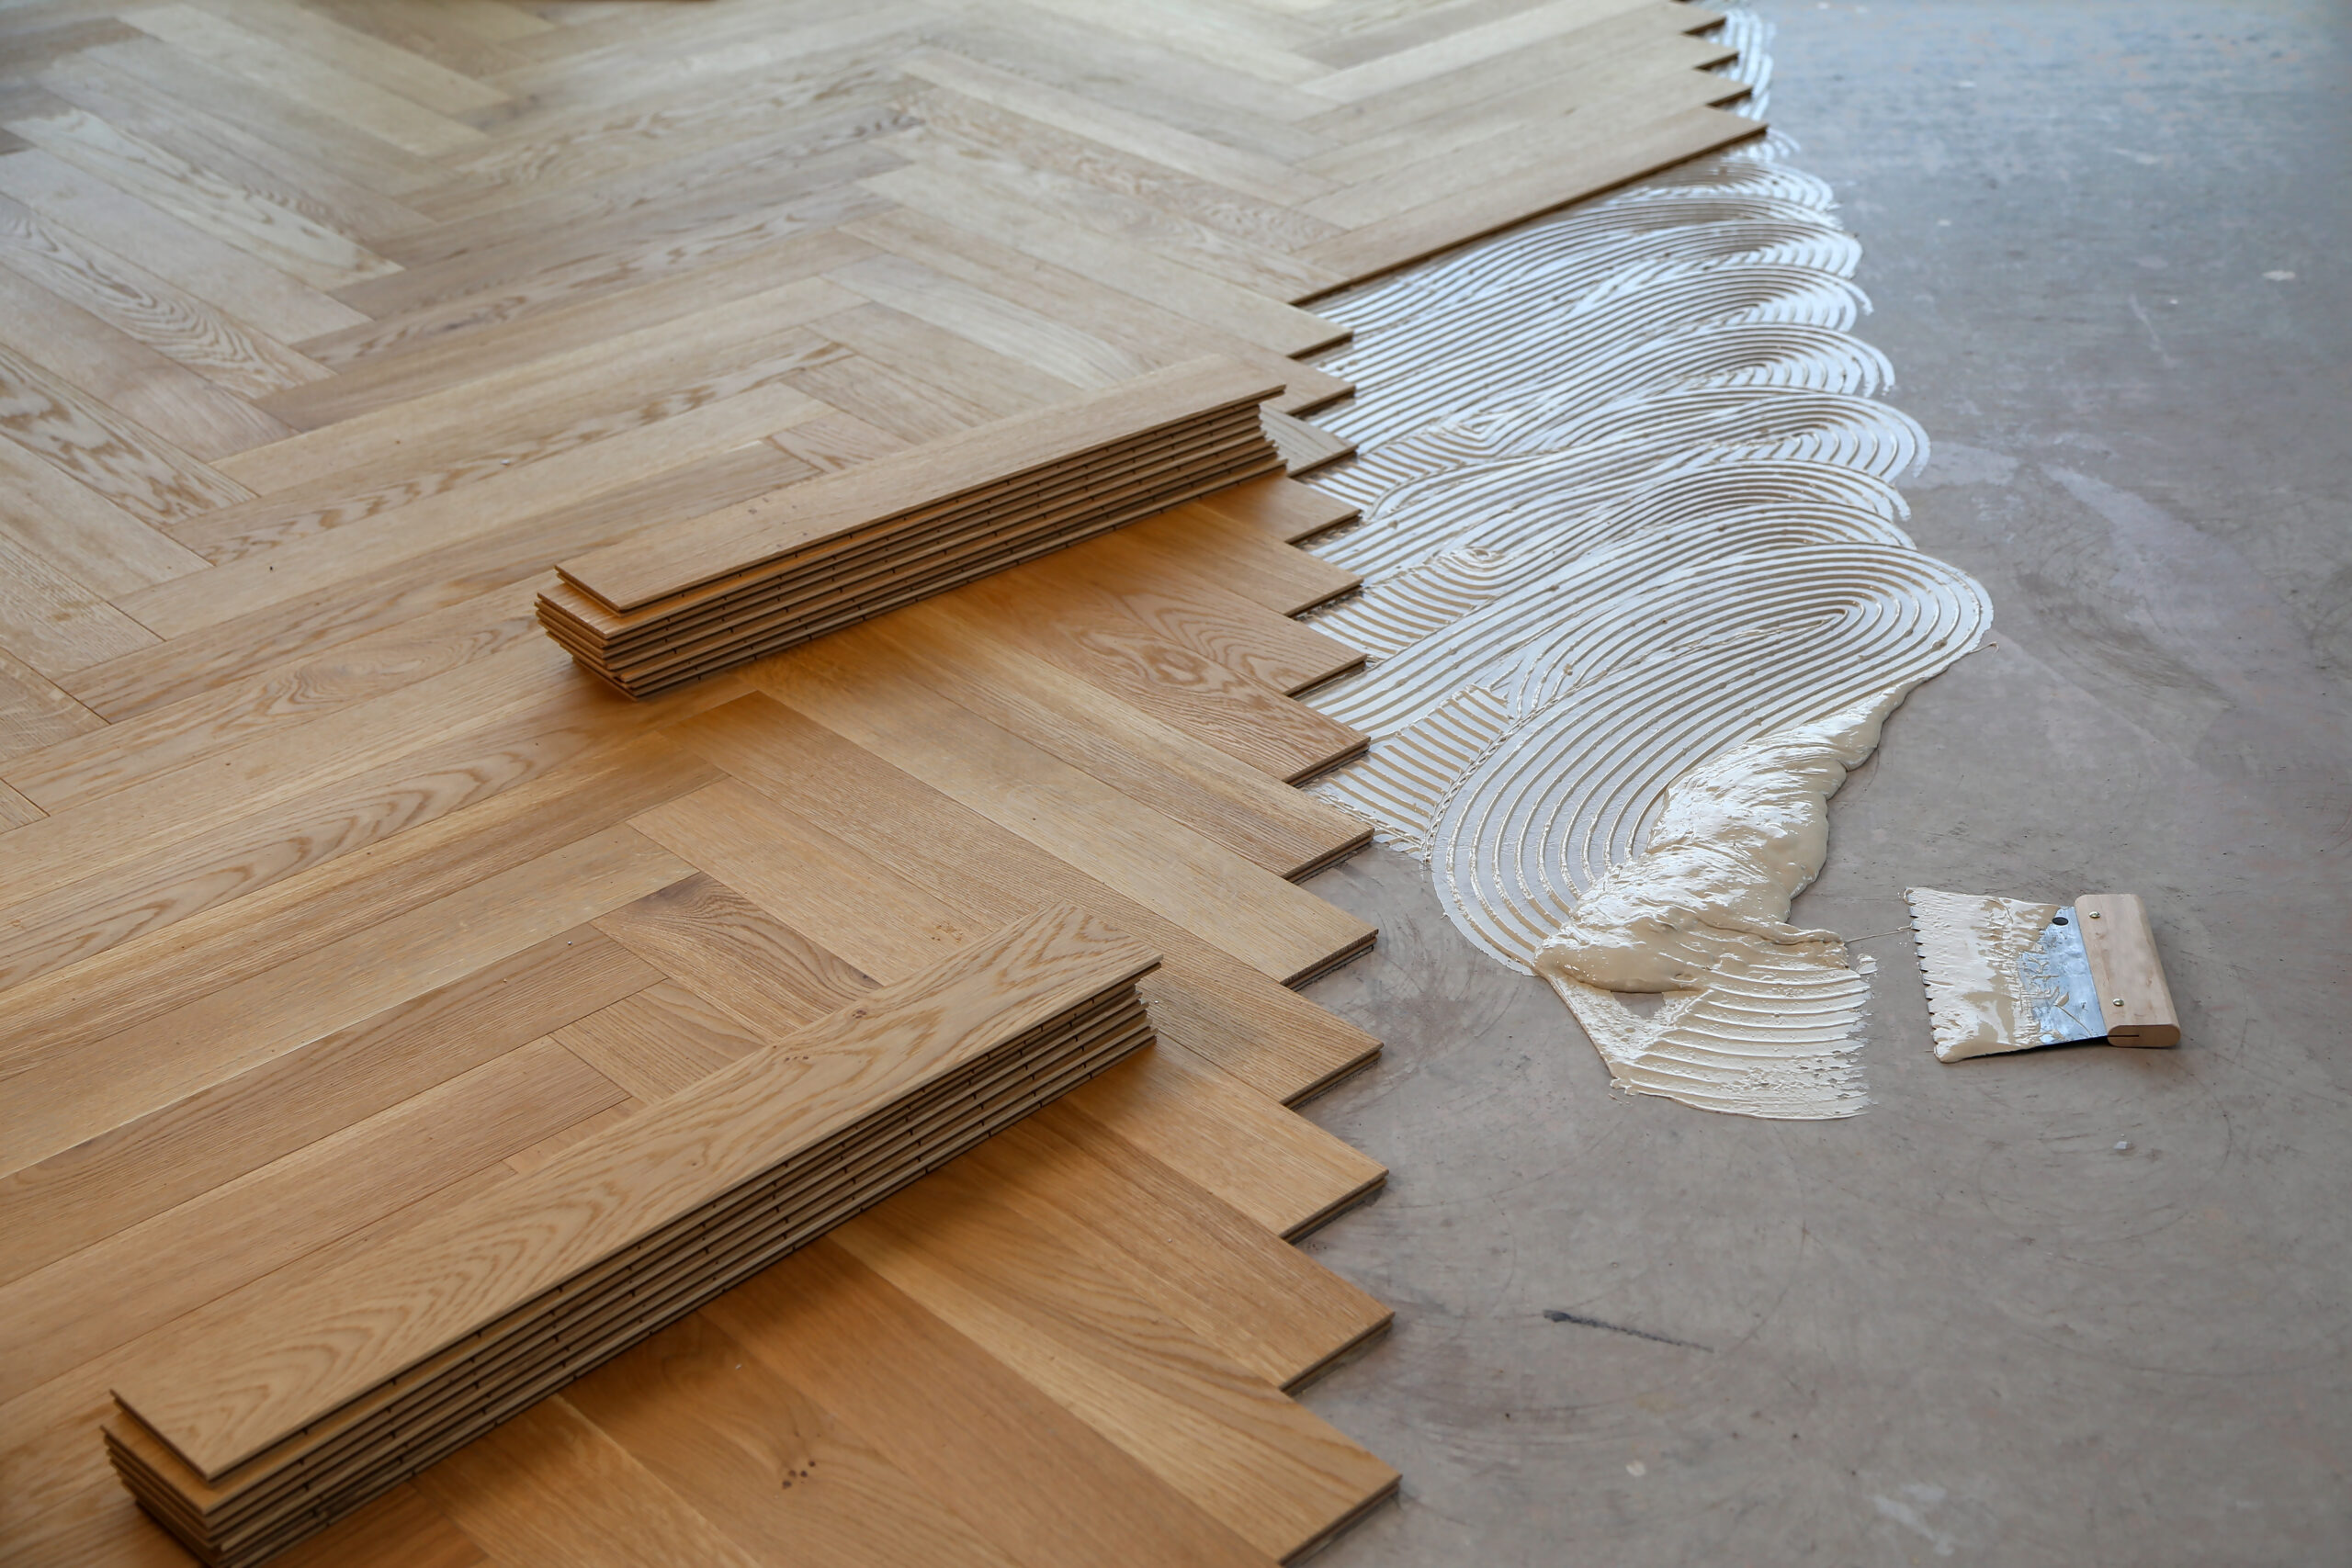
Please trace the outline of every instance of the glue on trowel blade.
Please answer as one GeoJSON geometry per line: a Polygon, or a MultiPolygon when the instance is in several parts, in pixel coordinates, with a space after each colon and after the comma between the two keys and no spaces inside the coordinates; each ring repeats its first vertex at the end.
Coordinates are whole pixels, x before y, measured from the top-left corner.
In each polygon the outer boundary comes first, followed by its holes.
{"type": "Polygon", "coordinates": [[[1942,1061],[2106,1037],[2109,1030],[2086,948],[2082,919],[2074,907],[1915,888],[1906,890],[1928,998],[1936,1055],[1942,1061]]]}

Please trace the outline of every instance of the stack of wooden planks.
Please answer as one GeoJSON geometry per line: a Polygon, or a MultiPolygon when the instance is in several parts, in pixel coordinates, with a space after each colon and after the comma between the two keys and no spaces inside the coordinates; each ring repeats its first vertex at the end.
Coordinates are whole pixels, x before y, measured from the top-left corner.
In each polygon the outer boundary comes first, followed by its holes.
{"type": "Polygon", "coordinates": [[[560,580],[537,597],[539,622],[588,671],[634,697],[648,697],[1280,469],[1283,460],[1262,428],[1258,404],[1283,389],[1238,360],[1211,355],[1151,374],[1106,391],[996,421],[854,468],[661,526],[560,565],[560,580]]]}
{"type": "Polygon", "coordinates": [[[209,1564],[256,1563],[368,1502],[466,1442],[1151,1042],[1153,1028],[1135,983],[1160,963],[1152,950],[1070,905],[1051,906],[741,1058],[537,1170],[292,1291],[259,1290],[169,1364],[133,1371],[119,1386],[106,1440],[119,1475],[148,1511],[209,1564]]]}

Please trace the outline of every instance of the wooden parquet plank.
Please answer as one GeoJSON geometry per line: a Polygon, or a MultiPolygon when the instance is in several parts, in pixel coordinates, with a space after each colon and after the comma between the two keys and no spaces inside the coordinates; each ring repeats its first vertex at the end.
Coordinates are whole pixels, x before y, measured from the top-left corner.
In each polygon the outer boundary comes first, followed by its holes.
{"type": "Polygon", "coordinates": [[[0,197],[0,264],[51,294],[247,400],[328,372],[320,365],[155,275],[45,221],[15,199],[0,197]]]}
{"type": "Polygon", "coordinates": [[[304,213],[243,186],[86,111],[77,108],[51,117],[11,121],[15,133],[56,156],[321,290],[330,291],[397,270],[397,265],[304,213]]]}
{"type": "Polygon", "coordinates": [[[150,524],[163,524],[246,498],[249,492],[219,472],[19,354],[0,345],[0,435],[134,517],[150,524]]]}
{"type": "Polygon", "coordinates": [[[1151,942],[1165,956],[1164,973],[1183,977],[1182,995],[1161,987],[1151,991],[1164,1033],[1178,1033],[1205,1057],[1273,1100],[1296,1100],[1371,1059],[1376,1041],[1142,905],[1129,901],[1021,838],[809,719],[764,698],[713,710],[673,730],[677,740],[722,767],[808,825],[888,863],[958,912],[949,919],[981,925],[1014,918],[1047,899],[1065,899],[1096,908],[1151,942]]]}
{"type": "Polygon", "coordinates": [[[402,508],[374,512],[316,532],[303,526],[313,508],[306,503],[288,521],[300,530],[263,549],[248,549],[182,589],[166,582],[124,596],[124,607],[146,624],[177,637],[251,615],[270,625],[297,621],[299,602],[312,593],[348,597],[360,572],[373,573],[379,592],[413,575],[458,568],[478,572],[495,559],[512,575],[465,582],[475,592],[545,569],[551,538],[594,536],[605,529],[592,519],[609,502],[637,528],[678,500],[694,494],[706,473],[722,494],[744,482],[787,483],[806,469],[773,446],[756,464],[741,457],[740,447],[825,408],[788,387],[789,367],[830,354],[823,344],[795,338],[775,359],[751,368],[749,389],[698,407],[688,391],[681,413],[666,397],[630,406],[610,418],[571,408],[549,417],[568,421],[537,449],[553,461],[502,460],[461,449],[446,459],[476,482],[441,488],[402,508]]]}
{"type": "MultiPolygon", "coordinates": [[[[990,170],[1022,186],[1052,191],[1059,182],[1021,178],[1015,169],[1061,175],[1107,192],[1128,196],[1147,208],[1189,219],[1251,248],[1261,265],[1280,270],[1285,264],[1271,259],[1332,234],[1334,227],[1279,201],[1269,201],[937,82],[909,103],[923,122],[923,130],[894,137],[894,144],[923,145],[935,134],[949,147],[978,146],[996,150],[1007,160],[990,170]]],[[[1104,210],[1137,210],[1122,203],[1104,210]]],[[[1215,254],[1221,247],[1198,245],[1215,254]]]]}
{"type": "Polygon", "coordinates": [[[1536,46],[1559,36],[1607,20],[1612,15],[1650,4],[1653,0],[1551,0],[1469,27],[1402,28],[1362,39],[1365,59],[1306,84],[1306,91],[1340,103],[1354,103],[1501,55],[1536,46]],[[1406,41],[1423,30],[1435,31],[1435,36],[1406,41]]]}
{"type": "Polygon", "coordinates": [[[1107,388],[1148,373],[1159,366],[1114,345],[1095,333],[1077,328],[979,287],[897,255],[878,255],[828,273],[827,277],[876,305],[935,327],[1073,388],[1107,388]]]}
{"type": "Polygon", "coordinates": [[[1202,1512],[1148,1469],[832,1244],[820,1241],[705,1309],[752,1358],[830,1408],[855,1410],[879,1452],[1016,1560],[1035,1568],[1100,1564],[1262,1565],[1272,1560],[1202,1512]],[[894,1347],[888,1358],[863,1353],[877,1340],[894,1347]]]}
{"type": "MultiPolygon", "coordinates": [[[[1351,384],[1295,361],[1261,340],[1270,337],[1329,344],[1345,335],[1340,330],[1201,273],[1105,239],[1104,246],[1134,256],[1096,256],[1102,282],[1053,264],[1080,259],[1081,246],[1039,246],[1045,256],[1027,254],[910,207],[845,226],[849,231],[893,254],[1042,314],[1074,308],[1083,310],[1093,336],[1156,369],[1211,352],[1228,355],[1287,385],[1276,406],[1287,409],[1316,406],[1345,395],[1351,384]],[[1256,301],[1255,311],[1225,310],[1224,304],[1234,295],[1256,301]],[[1263,319],[1277,310],[1304,319],[1304,325],[1263,319]],[[1195,302],[1188,314],[1163,307],[1189,297],[1195,302]],[[1219,312],[1248,318],[1231,325],[1216,321],[1219,312]],[[1110,287],[1112,276],[1124,280],[1125,288],[1110,287]]],[[[932,188],[946,183],[925,168],[897,170],[868,184],[902,200],[912,200],[904,178],[932,188]]]]}
{"type": "Polygon", "coordinates": [[[857,999],[876,982],[705,873],[696,874],[598,918],[594,926],[684,987],[766,1036],[779,1035],[857,999]]]}
{"type": "Polygon", "coordinates": [[[396,1002],[368,1019],[325,1034],[0,1179],[0,1282],[6,1282],[425,1090],[660,980],[661,973],[585,926],[545,940],[472,973],[396,1002]]]}
{"type": "Polygon", "coordinates": [[[1035,656],[998,634],[986,618],[960,614],[952,596],[900,612],[833,639],[850,656],[907,669],[917,681],[999,727],[1277,875],[1295,881],[1367,842],[1360,822],[1338,814],[1035,656]]]}
{"type": "Polygon", "coordinates": [[[36,800],[62,807],[107,795],[156,774],[211,756],[259,735],[291,728],[499,652],[537,633],[531,611],[534,585],[528,582],[471,599],[344,646],[322,657],[297,660],[250,682],[224,685],[88,732],[82,730],[0,763],[0,775],[36,800]]]}
{"type": "Polygon", "coordinates": [[[882,1456],[864,1435],[749,1354],[706,1313],[695,1314],[609,1363],[566,1392],[564,1400],[703,1517],[763,1562],[787,1562],[813,1568],[867,1568],[877,1562],[935,1564],[940,1568],[1014,1568],[1012,1561],[938,1498],[882,1456]]]}
{"type": "Polygon", "coordinates": [[[724,91],[684,95],[665,93],[489,126],[491,138],[469,154],[445,160],[447,190],[417,202],[427,212],[458,218],[493,207],[492,193],[503,187],[510,197],[529,186],[543,190],[602,178],[748,141],[820,111],[843,96],[860,96],[896,80],[893,62],[903,48],[893,39],[857,47],[818,51],[729,83],[724,91]]]}
{"type": "Polygon", "coordinates": [[[1270,1556],[1287,1560],[1394,1487],[1396,1473],[1154,1307],[1147,1292],[1097,1260],[1091,1236],[1064,1239],[999,1202],[993,1174],[957,1164],[835,1231],[832,1243],[1142,1462],[1167,1483],[1270,1556]]]}
{"type": "Polygon", "coordinates": [[[1183,173],[1208,184],[1278,205],[1298,207],[1329,191],[1329,183],[1277,160],[1249,153],[1078,94],[1068,92],[940,51],[914,55],[903,67],[910,74],[1002,110],[1183,173]]]}
{"type": "MultiPolygon", "coordinates": [[[[935,223],[926,233],[903,211],[867,220],[857,232],[884,235],[876,242],[898,250],[901,240],[929,246],[912,254],[924,261],[979,240],[981,248],[961,253],[981,258],[998,274],[1028,274],[1057,287],[1075,275],[1093,285],[1073,303],[1091,303],[1088,315],[1153,321],[1167,314],[1284,356],[1312,353],[1345,341],[1347,329],[1148,248],[1107,234],[1053,222],[976,181],[951,179],[932,164],[913,164],[866,181],[869,186],[930,216],[935,223]],[[1137,311],[1135,301],[1155,307],[1149,312],[1137,311]],[[1127,299],[1106,301],[1103,291],[1127,299]],[[1030,265],[1010,262],[1015,253],[1030,265]]],[[[1194,333],[1195,354],[1210,346],[1194,333]]]]}
{"type": "Polygon", "coordinates": [[[653,18],[622,18],[603,37],[594,23],[574,27],[548,48],[569,46],[563,54],[501,73],[499,85],[530,101],[516,122],[635,101],[729,94],[746,78],[836,53],[884,46],[900,50],[932,19],[928,7],[895,0],[862,5],[797,5],[786,11],[737,12],[717,18],[689,15],[653,18]]]}
{"type": "Polygon", "coordinates": [[[0,767],[16,758],[49,749],[104,727],[105,721],[0,647],[0,767]]]}
{"type": "MultiPolygon", "coordinates": [[[[892,443],[890,449],[951,434],[983,423],[999,415],[990,409],[879,360],[845,350],[836,360],[795,373],[791,379],[794,386],[882,432],[892,443]]],[[[876,311],[871,319],[857,311],[833,321],[854,323],[843,330],[866,333],[871,342],[882,313],[876,311]]],[[[1005,412],[1034,405],[1016,403],[1005,412]]],[[[794,449],[786,442],[777,443],[785,450],[794,449]]]]}
{"type": "Polygon", "coordinates": [[[879,128],[867,117],[852,121],[858,135],[768,164],[729,171],[728,177],[646,196],[606,217],[586,212],[541,214],[548,221],[521,227],[502,243],[494,232],[478,234],[469,223],[427,231],[427,238],[392,248],[406,256],[406,271],[344,288],[338,297],[378,318],[506,288],[545,274],[591,266],[624,248],[638,251],[733,231],[799,203],[816,201],[867,175],[897,166],[899,160],[871,137],[879,128]]]}
{"type": "Polygon", "coordinates": [[[50,838],[57,815],[15,832],[31,849],[44,849],[46,888],[12,903],[0,974],[17,982],[86,960],[136,936],[154,931],[334,858],[370,848],[401,832],[480,803],[587,751],[615,744],[731,694],[724,681],[687,689],[661,703],[633,704],[583,683],[523,702],[497,718],[471,725],[373,769],[340,777],[251,815],[233,817],[209,829],[163,840],[141,855],[104,855],[100,870],[56,872],[47,846],[84,832],[90,818],[75,818],[50,838]]]}
{"type": "Polygon", "coordinates": [[[270,1162],[0,1288],[9,1310],[0,1363],[0,1399],[13,1396],[243,1287],[345,1235],[450,1185],[622,1097],[618,1088],[548,1040],[502,1055],[347,1128],[270,1162]]]}
{"type": "Polygon", "coordinates": [[[349,123],[330,107],[322,107],[143,33],[133,39],[104,46],[82,57],[141,85],[154,99],[191,117],[196,123],[218,120],[266,143],[287,143],[310,157],[322,160],[365,188],[402,201],[448,183],[449,174],[431,160],[405,150],[349,123]]]}
{"type": "MultiPolygon", "coordinates": [[[[550,486],[529,487],[527,479],[474,498],[474,514],[451,506],[436,521],[457,537],[411,556],[402,550],[412,540],[395,535],[366,540],[354,556],[379,548],[383,557],[356,581],[317,557],[318,585],[284,601],[255,594],[260,602],[160,647],[140,640],[147,654],[120,657],[61,680],[80,701],[112,718],[135,714],[315,654],[514,582],[537,578],[559,554],[616,540],[641,529],[656,506],[710,511],[806,477],[808,467],[774,446],[760,442],[672,466],[637,458],[616,465],[612,479],[634,467],[643,477],[614,488],[545,505],[550,486]],[[507,506],[519,514],[477,536],[480,513],[507,506]]],[[[257,587],[270,581],[266,564],[252,575],[257,587]]]]}
{"type": "Polygon", "coordinates": [[[363,857],[335,857],[238,898],[220,900],[166,928],[132,935],[108,951],[45,978],[20,982],[0,994],[0,1073],[10,1077],[124,1030],[137,1028],[219,989],[267,976],[288,962],[557,852],[654,805],[712,782],[719,774],[708,764],[652,740],[558,768],[469,808],[411,826],[363,857]]]}
{"type": "Polygon", "coordinates": [[[1032,8],[1008,15],[985,3],[959,0],[956,24],[935,34],[939,46],[965,59],[1013,73],[1073,93],[1101,98],[1201,136],[1294,164],[1331,144],[1295,123],[1329,107],[1325,100],[1228,68],[1224,64],[1032,8]]]}
{"type": "Polygon", "coordinates": [[[0,159],[0,190],[51,225],[114,254],[243,322],[251,322],[282,341],[334,331],[364,320],[358,313],[300,282],[36,148],[0,159]]]}
{"type": "Polygon", "coordinates": [[[1736,58],[1736,51],[1722,41],[1662,29],[1653,10],[1633,10],[1545,45],[1497,57],[1439,79],[1367,99],[1344,110],[1356,132],[1346,145],[1313,159],[1312,167],[1350,186],[1403,164],[1435,156],[1453,156],[1488,134],[1513,124],[1572,112],[1589,104],[1642,92],[1660,92],[1670,101],[1718,101],[1739,85],[1727,78],[1700,75],[1707,68],[1736,58]]]}
{"type": "Polygon", "coordinates": [[[1123,532],[1075,547],[1053,562],[1054,590],[1082,604],[1092,592],[1110,595],[1123,612],[1162,639],[1290,695],[1363,665],[1363,654],[1224,584],[1236,576],[1214,548],[1182,555],[1127,538],[1123,532]]]}
{"type": "Polygon", "coordinates": [[[918,384],[936,381],[952,387],[956,400],[982,410],[990,420],[1069,399],[1081,389],[1056,374],[991,349],[960,333],[880,304],[870,303],[811,323],[811,331],[918,384]]]}
{"type": "Polygon", "coordinates": [[[681,1089],[765,1043],[765,1037],[714,1002],[670,981],[662,981],[564,1027],[552,1037],[648,1104],[681,1089]]]}
{"type": "Polygon", "coordinates": [[[419,1476],[415,1486],[473,1540],[488,1548],[503,1568],[758,1568],[758,1562],[560,1395],[532,1408],[419,1476]]]}
{"type": "Polygon", "coordinates": [[[975,583],[958,591],[958,602],[1020,642],[1022,648],[1277,780],[1295,783],[1362,753],[1367,742],[1362,734],[1295,702],[1279,690],[1176,642],[1165,640],[1119,605],[1105,605],[1100,593],[1067,593],[1065,584],[1084,580],[1060,562],[1046,562],[1047,570],[975,583]],[[1049,598],[1059,606],[1050,619],[1038,620],[1036,608],[1049,598]]]}
{"type": "Polygon", "coordinates": [[[389,91],[305,50],[294,48],[264,32],[187,4],[173,4],[135,11],[127,20],[136,28],[173,47],[339,120],[392,146],[424,158],[467,151],[485,139],[479,130],[399,93],[389,91]]]}
{"type": "MultiPolygon", "coordinates": [[[[38,454],[10,441],[0,441],[0,528],[17,547],[102,593],[119,594],[203,569],[203,559],[38,454]]],[[[0,302],[10,291],[0,284],[0,302]]]]}
{"type": "Polygon", "coordinates": [[[0,533],[0,645],[42,677],[59,681],[75,671],[160,646],[160,638],[98,593],[5,533],[0,533]]]}
{"type": "Polygon", "coordinates": [[[1603,124],[1606,117],[1572,117],[1514,148],[1516,167],[1472,188],[1462,189],[1353,230],[1301,253],[1309,259],[1357,278],[1378,275],[1670,165],[1761,135],[1763,123],[1702,106],[1654,120],[1638,114],[1603,124]]]}
{"type": "Polygon", "coordinates": [[[289,0],[198,0],[203,8],[394,96],[444,115],[457,117],[507,102],[508,94],[478,79],[481,71],[462,72],[447,68],[289,0]]]}
{"type": "Polygon", "coordinates": [[[688,874],[693,869],[627,828],[614,827],[332,942],[307,947],[289,962],[204,994],[116,1033],[60,1040],[10,1040],[8,1104],[0,1110],[0,1159],[11,1171],[61,1152],[472,972],[688,874]]]}
{"type": "Polygon", "coordinates": [[[1103,784],[954,705],[899,671],[842,655],[822,642],[748,668],[745,678],[889,762],[1072,866],[1283,983],[1318,972],[1371,940],[1370,929],[1103,784]]]}
{"type": "Polygon", "coordinates": [[[393,450],[482,438],[466,435],[469,409],[480,425],[484,407],[498,410],[492,429],[515,432],[560,430],[583,408],[644,406],[674,390],[698,400],[688,410],[739,390],[727,377],[770,365],[807,345],[806,325],[855,303],[851,294],[822,277],[800,277],[740,299],[727,299],[687,315],[573,346],[558,344],[546,355],[522,355],[481,375],[484,364],[463,355],[413,355],[371,361],[328,380],[277,393],[267,401],[305,434],[232,459],[227,467],[258,492],[275,492],[326,475],[383,462],[393,450]]]}
{"type": "Polygon", "coordinates": [[[1080,1091],[1094,1109],[1065,1101],[975,1151],[964,1160],[992,1203],[1012,1211],[1098,1269],[1111,1271],[1227,1359],[1275,1387],[1295,1388],[1340,1353],[1385,1329],[1392,1314],[1363,1292],[1279,1239],[1281,1233],[1178,1174],[1171,1165],[1109,1130],[1120,1118],[1106,1089],[1170,1079],[1123,1069],[1080,1091]]]}
{"type": "Polygon", "coordinates": [[[213,383],[33,281],[11,271],[0,271],[0,308],[12,322],[12,346],[57,378],[199,460],[212,459],[290,434],[285,426],[236,394],[213,383]]]}

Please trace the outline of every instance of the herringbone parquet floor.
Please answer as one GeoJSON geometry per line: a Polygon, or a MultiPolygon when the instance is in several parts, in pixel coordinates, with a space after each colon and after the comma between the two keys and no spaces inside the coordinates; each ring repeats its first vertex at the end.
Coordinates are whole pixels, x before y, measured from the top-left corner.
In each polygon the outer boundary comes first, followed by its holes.
{"type": "MultiPolygon", "coordinates": [[[[529,617],[554,559],[937,435],[1218,350],[1276,370],[1296,415],[1350,390],[1296,358],[1340,339],[1316,296],[1750,134],[1702,11],[1666,0],[25,0],[0,10],[0,1558],[42,1565],[184,1561],[107,1476],[96,1433],[110,1378],[132,1358],[167,1356],[232,1292],[324,1266],[614,1122],[805,1016],[812,971],[856,992],[1046,901],[1087,903],[1169,955],[1151,1001],[1164,1043],[354,1516],[284,1561],[465,1564],[1249,1562],[1298,1555],[1388,1494],[1395,1473],[1283,1394],[1386,1321],[1383,1308],[1283,1244],[1378,1184],[1381,1168],[1284,1109],[1370,1058],[1376,1043],[1287,988],[1364,946],[1372,933],[1291,883],[1363,840],[1361,826],[1287,787],[1363,742],[1290,698],[1357,657],[1288,618],[1352,582],[1297,550],[1280,483],[1096,543],[647,705],[586,682],[529,617]]],[[[1331,454],[1303,424],[1282,430],[1301,463],[1331,454]]]]}

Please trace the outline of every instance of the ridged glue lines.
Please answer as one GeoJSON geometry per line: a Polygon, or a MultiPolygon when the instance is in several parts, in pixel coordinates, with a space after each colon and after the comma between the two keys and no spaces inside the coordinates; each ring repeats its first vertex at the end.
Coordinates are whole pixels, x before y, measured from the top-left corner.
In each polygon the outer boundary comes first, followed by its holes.
{"type": "MultiPolygon", "coordinates": [[[[1876,743],[1880,722],[1904,694],[1979,644],[1991,617],[1981,586],[1913,546],[1894,482],[1925,462],[1928,438],[1915,423],[1874,399],[1894,378],[1884,356],[1849,333],[1868,302],[1850,280],[1860,246],[1832,218],[1826,186],[1784,166],[1780,139],[1705,160],[1316,307],[1356,333],[1323,364],[1358,380],[1358,397],[1322,418],[1360,454],[1315,481],[1363,507],[1363,521],[1309,547],[1367,579],[1363,594],[1325,617],[1330,630],[1371,654],[1368,666],[1307,699],[1374,738],[1369,753],[1315,787],[1425,862],[1456,926],[1500,963],[1546,976],[1577,1014],[1621,1086],[1714,1110],[1784,1118],[1849,1115],[1867,1103],[1854,1051],[1866,990],[1833,933],[1795,931],[1784,919],[1826,851],[1826,797],[1876,743]],[[1646,1018],[1619,999],[1624,990],[1667,993],[1646,1018]]],[[[1744,53],[1731,73],[1759,85],[1770,75],[1760,23],[1735,12],[1725,25],[1744,53]]]]}

